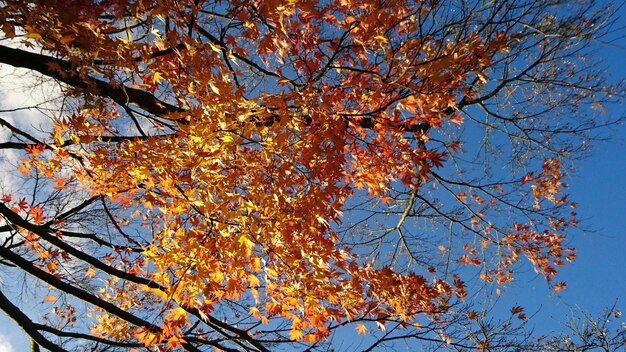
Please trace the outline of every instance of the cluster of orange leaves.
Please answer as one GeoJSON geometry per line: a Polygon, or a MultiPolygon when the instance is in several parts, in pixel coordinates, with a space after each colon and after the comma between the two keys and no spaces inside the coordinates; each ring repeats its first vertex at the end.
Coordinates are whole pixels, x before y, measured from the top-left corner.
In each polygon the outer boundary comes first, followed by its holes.
{"type": "MultiPolygon", "coordinates": [[[[492,54],[506,48],[505,36],[486,44],[476,34],[461,42],[445,42],[413,35],[419,30],[416,18],[428,6],[399,0],[381,6],[379,1],[257,1],[255,14],[246,10],[248,1],[231,1],[229,14],[243,24],[239,39],[226,34],[222,43],[202,42],[188,35],[186,19],[197,15],[204,2],[183,8],[177,1],[159,1],[147,7],[140,2],[102,1],[96,3],[74,0],[48,6],[43,2],[35,7],[11,0],[5,10],[27,13],[22,27],[29,42],[70,61],[78,78],[94,75],[113,82],[117,72],[133,71],[135,80],[121,83],[175,101],[180,110],[161,117],[177,127],[173,133],[156,123],[147,136],[119,142],[106,141],[104,137],[123,135],[128,126],[127,115],[111,102],[92,97],[71,115],[57,119],[49,149],[31,148],[23,172],[35,167],[61,189],[74,181],[76,189],[94,196],[104,196],[124,209],[117,220],[151,234],[139,261],[105,258],[106,262],[157,282],[164,290],[121,284],[113,277],[101,296],[125,308],[162,310],[162,331],[157,333],[142,329],[128,329],[116,318],[100,312],[92,330],[94,335],[124,340],[132,335],[147,346],[167,341],[169,348],[183,343],[182,330],[190,324],[185,309],[196,308],[208,315],[217,304],[251,295],[256,303],[248,313],[263,322],[279,316],[291,321],[291,339],[312,342],[328,337],[327,322],[351,320],[366,316],[408,322],[423,313],[444,311],[450,297],[468,295],[460,279],[451,284],[414,273],[400,274],[390,268],[367,265],[340,244],[332,224],[339,221],[345,201],[357,188],[385,201],[389,184],[398,181],[416,190],[448,156],[443,152],[426,149],[424,131],[406,132],[420,123],[438,129],[445,122],[461,123],[460,115],[444,113],[466,89],[473,76],[484,85],[492,54]],[[232,72],[242,75],[246,64],[229,68],[226,62],[241,62],[241,57],[262,61],[261,67],[277,76],[267,89],[252,94],[234,84],[232,72]],[[148,40],[134,41],[124,35],[122,18],[129,12],[146,25],[163,26],[159,19],[168,18],[172,28],[153,32],[148,40]],[[328,57],[320,54],[320,46],[331,53],[343,45],[343,52],[326,68],[328,57]],[[173,54],[151,58],[152,53],[177,47],[173,54]],[[287,57],[296,58],[288,71],[284,68],[287,57]]],[[[548,233],[538,234],[521,225],[511,237],[502,241],[512,248],[511,263],[523,248],[534,248],[525,253],[551,278],[550,258],[560,258],[562,238],[548,233]]],[[[558,167],[547,166],[532,193],[538,198],[554,199],[558,167]]],[[[15,36],[15,28],[5,21],[2,28],[7,37],[15,36]]],[[[26,207],[36,223],[44,214],[26,207]]],[[[366,333],[366,328],[359,324],[358,333],[366,333]]]]}

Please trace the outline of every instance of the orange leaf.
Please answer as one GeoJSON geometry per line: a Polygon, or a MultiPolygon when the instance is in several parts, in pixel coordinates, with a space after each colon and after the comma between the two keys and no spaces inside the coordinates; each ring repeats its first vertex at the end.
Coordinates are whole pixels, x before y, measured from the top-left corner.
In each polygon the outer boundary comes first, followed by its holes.
{"type": "Polygon", "coordinates": [[[361,335],[366,335],[367,331],[367,327],[363,324],[357,324],[355,328],[358,334],[361,335]]]}
{"type": "Polygon", "coordinates": [[[19,165],[21,166],[17,166],[19,167],[17,168],[19,172],[23,174],[24,176],[28,176],[29,175],[29,171],[28,170],[24,165],[19,165]]]}
{"type": "Polygon", "coordinates": [[[181,337],[177,336],[173,336],[169,338],[166,345],[168,349],[174,349],[172,348],[182,347],[183,344],[187,342],[181,337]]]}
{"type": "Polygon", "coordinates": [[[54,303],[55,302],[59,299],[58,298],[54,296],[48,295],[44,297],[44,302],[54,303]]]}
{"type": "Polygon", "coordinates": [[[560,282],[556,284],[555,283],[554,290],[554,291],[558,293],[559,292],[567,285],[565,282],[560,282]]]}

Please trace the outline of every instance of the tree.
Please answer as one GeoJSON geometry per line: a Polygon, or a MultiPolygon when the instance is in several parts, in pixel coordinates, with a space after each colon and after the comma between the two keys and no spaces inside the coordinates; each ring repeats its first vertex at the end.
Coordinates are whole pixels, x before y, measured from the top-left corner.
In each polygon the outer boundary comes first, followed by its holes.
{"type": "Polygon", "coordinates": [[[566,325],[567,333],[560,336],[552,337],[548,339],[543,339],[537,346],[544,351],[573,351],[577,352],[594,351],[603,351],[605,352],[618,351],[626,347],[626,329],[623,323],[619,324],[617,320],[621,317],[621,312],[614,309],[608,309],[597,317],[593,317],[582,311],[578,310],[574,311],[570,320],[566,325]]]}
{"type": "Polygon", "coordinates": [[[36,298],[53,312],[37,318],[10,300],[4,288],[0,294],[1,307],[38,345],[51,351],[80,350],[180,349],[189,351],[220,350],[328,349],[334,332],[351,325],[358,333],[376,337],[367,349],[381,348],[400,339],[416,339],[466,349],[486,349],[513,343],[481,328],[482,334],[465,329],[463,324],[479,321],[479,291],[499,287],[514,279],[516,270],[530,264],[558,291],[565,285],[553,281],[558,268],[576,256],[566,244],[566,234],[576,223],[575,204],[565,196],[563,179],[570,162],[585,152],[593,130],[604,125],[592,109],[621,97],[622,85],[608,85],[588,60],[591,42],[612,31],[610,13],[588,1],[479,1],[201,1],[45,0],[2,2],[0,63],[59,84],[45,98],[54,103],[5,109],[0,120],[5,139],[0,145],[7,156],[19,153],[11,178],[21,177],[21,187],[7,187],[0,204],[2,243],[0,251],[4,273],[24,272],[36,298]],[[6,116],[25,108],[41,113],[39,130],[6,116]],[[478,275],[483,285],[470,279],[478,275]]]}

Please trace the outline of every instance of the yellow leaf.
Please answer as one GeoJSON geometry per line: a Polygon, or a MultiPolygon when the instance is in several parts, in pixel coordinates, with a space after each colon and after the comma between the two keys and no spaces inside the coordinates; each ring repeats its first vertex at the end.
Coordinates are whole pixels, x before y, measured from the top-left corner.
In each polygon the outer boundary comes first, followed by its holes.
{"type": "Polygon", "coordinates": [[[254,307],[253,307],[249,309],[249,314],[255,317],[260,318],[260,312],[258,308],[254,307]]]}
{"type": "Polygon", "coordinates": [[[33,28],[29,26],[24,26],[24,28],[28,31],[29,31],[26,35],[27,38],[35,39],[36,41],[40,41],[42,40],[42,36],[39,33],[35,32],[33,28]]]}
{"type": "Polygon", "coordinates": [[[151,293],[165,301],[168,300],[169,300],[169,296],[166,292],[162,291],[163,290],[149,288],[149,290],[151,293]]]}
{"type": "Polygon", "coordinates": [[[173,309],[164,317],[164,321],[168,321],[179,322],[183,321],[183,322],[187,320],[187,315],[186,311],[182,308],[178,307],[178,308],[173,309]]]}
{"type": "Polygon", "coordinates": [[[144,167],[140,167],[140,168],[131,172],[132,175],[136,177],[136,179],[140,181],[145,179],[149,177],[150,175],[150,170],[144,167]]]}
{"type": "Polygon", "coordinates": [[[65,142],[61,135],[61,131],[57,129],[56,129],[53,135],[53,138],[56,146],[62,146],[66,143],[65,142]]]}
{"type": "Polygon", "coordinates": [[[55,262],[48,262],[46,265],[47,270],[51,273],[54,273],[57,269],[58,266],[57,265],[55,262]]]}
{"type": "Polygon", "coordinates": [[[88,268],[86,271],[85,276],[89,278],[91,278],[95,276],[96,275],[96,271],[92,268],[88,268]]]}
{"type": "Polygon", "coordinates": [[[376,36],[373,38],[384,43],[387,43],[388,42],[387,38],[383,37],[385,36],[379,35],[377,36],[376,36]]]}
{"type": "Polygon", "coordinates": [[[198,136],[190,136],[190,140],[194,143],[200,144],[203,140],[203,138],[198,136]]]}
{"type": "Polygon", "coordinates": [[[260,285],[260,281],[259,280],[255,275],[251,274],[248,277],[249,285],[252,287],[257,287],[260,285]]]}
{"type": "Polygon", "coordinates": [[[254,242],[251,241],[247,236],[243,235],[239,238],[238,242],[243,246],[246,248],[246,252],[249,256],[250,255],[254,246],[254,242]]]}
{"type": "Polygon", "coordinates": [[[480,85],[484,85],[488,82],[486,74],[483,72],[477,72],[476,75],[478,79],[480,85]]]}
{"type": "Polygon", "coordinates": [[[304,336],[304,335],[301,330],[295,329],[294,329],[290,331],[290,340],[295,341],[302,339],[304,336]]]}
{"type": "Polygon", "coordinates": [[[154,72],[153,78],[152,79],[153,83],[157,83],[158,84],[162,79],[163,81],[162,74],[159,72],[154,72]]]}
{"type": "Polygon", "coordinates": [[[153,333],[144,328],[134,334],[135,337],[138,341],[139,343],[143,343],[146,347],[151,346],[157,343],[161,340],[159,335],[153,333]]]}
{"type": "Polygon", "coordinates": [[[220,47],[210,42],[208,43],[211,49],[212,50],[217,53],[221,53],[221,51],[222,51],[220,47]]]}
{"type": "Polygon", "coordinates": [[[358,334],[361,335],[366,335],[367,331],[367,329],[364,324],[357,324],[355,328],[358,334]]]}
{"type": "Polygon", "coordinates": [[[273,278],[277,276],[279,276],[278,275],[277,271],[271,268],[266,268],[265,272],[269,278],[273,278]]]}
{"type": "Polygon", "coordinates": [[[216,85],[211,82],[209,82],[209,86],[211,89],[215,94],[219,94],[220,92],[216,85]]]}

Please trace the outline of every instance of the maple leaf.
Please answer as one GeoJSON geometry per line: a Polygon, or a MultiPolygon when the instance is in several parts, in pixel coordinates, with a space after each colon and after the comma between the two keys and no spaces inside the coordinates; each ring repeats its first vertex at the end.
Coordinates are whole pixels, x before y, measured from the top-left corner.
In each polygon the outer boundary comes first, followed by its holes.
{"type": "Polygon", "coordinates": [[[33,28],[34,27],[28,26],[23,27],[29,32],[26,35],[27,38],[35,39],[36,41],[40,41],[43,39],[40,33],[35,32],[33,28]]]}
{"type": "Polygon", "coordinates": [[[17,205],[18,206],[20,210],[24,211],[29,208],[29,206],[25,198],[21,198],[17,205]]]}
{"type": "Polygon", "coordinates": [[[363,324],[357,324],[355,327],[355,329],[359,335],[366,335],[367,333],[367,327],[363,324]]]}
{"type": "Polygon", "coordinates": [[[553,288],[556,293],[560,292],[567,284],[564,282],[558,282],[560,283],[555,284],[553,288]]]}
{"type": "Polygon", "coordinates": [[[19,165],[17,169],[22,175],[27,176],[29,175],[28,167],[25,165],[19,165]]]}
{"type": "Polygon", "coordinates": [[[34,207],[29,207],[28,213],[31,217],[33,222],[36,224],[41,224],[45,220],[43,216],[43,210],[40,206],[36,206],[34,207]]]}
{"type": "Polygon", "coordinates": [[[172,336],[167,340],[166,347],[169,349],[180,347],[186,342],[182,337],[176,336],[172,336]]]}
{"type": "MultiPolygon", "coordinates": [[[[459,115],[461,114],[452,114],[450,117],[450,121],[456,124],[461,125],[463,122],[463,118],[459,115]]],[[[454,150],[454,147],[453,148],[454,150]]]]}
{"type": "Polygon", "coordinates": [[[173,309],[164,317],[164,321],[166,321],[174,323],[179,324],[182,322],[186,322],[187,318],[187,313],[183,308],[179,307],[174,309],[173,309]]]}
{"type": "Polygon", "coordinates": [[[96,275],[96,271],[92,268],[91,267],[86,270],[85,275],[86,277],[91,278],[95,276],[96,275]]]}
{"type": "Polygon", "coordinates": [[[155,344],[160,342],[161,340],[160,334],[155,334],[144,328],[143,328],[135,332],[134,336],[137,340],[138,342],[143,344],[146,346],[151,346],[155,344]]]}
{"type": "Polygon", "coordinates": [[[57,301],[59,299],[55,296],[48,295],[44,297],[44,302],[53,303],[57,301]]]}
{"type": "Polygon", "coordinates": [[[514,315],[518,314],[523,312],[523,307],[518,306],[511,308],[511,314],[514,315]]]}
{"type": "Polygon", "coordinates": [[[290,340],[295,341],[301,340],[304,336],[303,332],[301,330],[297,329],[292,329],[289,334],[290,338],[290,340]]]}

